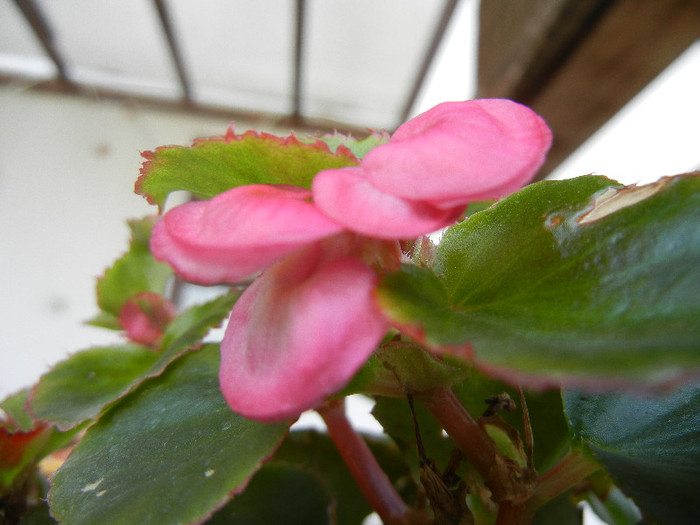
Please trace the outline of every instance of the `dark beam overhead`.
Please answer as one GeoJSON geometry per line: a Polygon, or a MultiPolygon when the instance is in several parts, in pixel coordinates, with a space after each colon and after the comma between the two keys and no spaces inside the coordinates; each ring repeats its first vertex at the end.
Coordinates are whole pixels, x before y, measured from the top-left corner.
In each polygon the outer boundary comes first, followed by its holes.
{"type": "Polygon", "coordinates": [[[295,28],[294,33],[295,37],[294,46],[294,58],[292,96],[292,113],[291,117],[292,121],[298,121],[302,119],[302,84],[304,49],[304,40],[305,22],[306,4],[305,0],[296,0],[295,7],[295,28]]]}
{"type": "Polygon", "coordinates": [[[171,56],[176,69],[185,101],[191,102],[192,98],[191,93],[191,88],[177,40],[172,25],[168,11],[163,0],[154,0],[154,2],[162,28],[167,40],[171,56]]]}
{"type": "Polygon", "coordinates": [[[554,131],[554,145],[540,176],[544,177],[567,157],[616,113],[700,36],[700,2],[695,0],[560,0],[487,0],[481,2],[478,87],[478,97],[506,97],[527,104],[545,118],[554,131]]]}
{"type": "Polygon", "coordinates": [[[39,8],[33,0],[15,0],[15,2],[37,37],[45,51],[49,56],[56,67],[59,80],[67,84],[69,83],[69,79],[66,70],[65,64],[55,44],[52,31],[39,8]]]}

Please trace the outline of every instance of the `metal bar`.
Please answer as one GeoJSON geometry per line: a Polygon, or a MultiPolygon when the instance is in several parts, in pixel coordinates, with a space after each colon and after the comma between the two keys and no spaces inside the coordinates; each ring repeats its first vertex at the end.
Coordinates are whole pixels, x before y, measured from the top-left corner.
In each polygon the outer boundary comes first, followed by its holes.
{"type": "Polygon", "coordinates": [[[167,40],[171,56],[175,66],[183,94],[184,99],[189,102],[192,102],[191,91],[191,86],[185,68],[169,15],[167,9],[163,0],[153,0],[156,7],[161,24],[167,40]]]}
{"type": "Polygon", "coordinates": [[[70,82],[67,75],[65,64],[54,43],[53,35],[47,22],[40,10],[33,0],[14,0],[18,7],[22,12],[25,18],[30,25],[45,51],[49,56],[57,69],[58,76],[60,80],[66,83],[70,82]]]}
{"type": "Polygon", "coordinates": [[[303,55],[304,33],[306,4],[306,0],[296,0],[295,44],[294,67],[292,93],[292,120],[300,120],[302,117],[302,91],[303,55]]]}
{"type": "Polygon", "coordinates": [[[440,20],[434,31],[430,44],[427,50],[418,73],[413,83],[411,91],[402,109],[399,122],[403,122],[407,120],[424,83],[426,77],[432,64],[445,32],[453,16],[459,0],[446,0],[440,20]]]}

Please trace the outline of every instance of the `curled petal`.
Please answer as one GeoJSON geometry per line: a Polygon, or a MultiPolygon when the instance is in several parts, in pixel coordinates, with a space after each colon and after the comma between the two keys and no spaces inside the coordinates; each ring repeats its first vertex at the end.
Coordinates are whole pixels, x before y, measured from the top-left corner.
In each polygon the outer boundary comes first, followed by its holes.
{"type": "Polygon", "coordinates": [[[306,245],[341,231],[342,227],[317,210],[308,200],[311,192],[302,189],[261,185],[249,185],[232,189],[207,201],[191,202],[172,209],[154,227],[151,239],[151,251],[156,258],[167,262],[186,280],[201,284],[235,283],[306,245]]]}
{"type": "Polygon", "coordinates": [[[379,146],[369,152],[362,165],[373,185],[384,191],[407,199],[424,200],[437,207],[448,208],[474,201],[497,198],[517,190],[531,179],[543,164],[552,139],[551,132],[542,118],[526,107],[506,99],[482,99],[463,102],[448,102],[440,104],[400,126],[387,144],[379,146]]]}
{"type": "Polygon", "coordinates": [[[465,206],[449,209],[440,209],[420,201],[410,200],[383,192],[370,183],[359,166],[349,168],[325,170],[315,176],[312,187],[314,201],[318,208],[348,229],[364,235],[381,239],[401,239],[412,238],[436,231],[453,223],[460,215],[465,206]]]}
{"type": "Polygon", "coordinates": [[[389,326],[374,301],[373,292],[376,282],[375,273],[357,259],[346,257],[327,260],[319,243],[293,255],[264,272],[240,297],[233,310],[221,347],[222,358],[219,378],[224,397],[234,411],[244,416],[261,421],[274,421],[298,416],[303,411],[318,405],[328,396],[344,386],[374,350],[389,326]]]}

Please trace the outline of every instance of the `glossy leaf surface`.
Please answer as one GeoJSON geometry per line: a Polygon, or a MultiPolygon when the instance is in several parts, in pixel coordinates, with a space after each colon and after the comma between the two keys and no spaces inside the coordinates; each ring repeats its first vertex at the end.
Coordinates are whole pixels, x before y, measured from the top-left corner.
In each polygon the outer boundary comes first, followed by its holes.
{"type": "Polygon", "coordinates": [[[631,379],[665,381],[700,364],[700,254],[700,176],[683,176],[664,179],[651,186],[624,188],[605,178],[589,176],[563,181],[535,183],[447,231],[438,247],[434,271],[408,266],[385,278],[379,291],[379,302],[395,323],[436,351],[451,351],[466,359],[475,360],[482,369],[505,378],[523,381],[523,374],[536,386],[564,379],[594,377],[617,381],[631,379]]]}
{"type": "Polygon", "coordinates": [[[662,524],[697,523],[700,519],[700,510],[697,499],[698,480],[700,476],[700,385],[690,385],[666,395],[649,396],[626,394],[603,396],[584,395],[571,392],[564,395],[565,408],[574,437],[587,445],[601,462],[620,488],[628,494],[645,513],[662,524]]]}
{"type": "Polygon", "coordinates": [[[135,391],[123,399],[89,429],[77,447],[55,475],[49,498],[53,514],[61,521],[77,525],[98,523],[109,517],[109,524],[197,523],[209,516],[216,508],[225,503],[233,492],[241,489],[260,465],[275,449],[287,431],[287,424],[266,425],[247,420],[231,412],[220,394],[218,383],[219,350],[217,345],[207,345],[203,349],[184,356],[174,363],[161,375],[145,382],[135,391]]]}

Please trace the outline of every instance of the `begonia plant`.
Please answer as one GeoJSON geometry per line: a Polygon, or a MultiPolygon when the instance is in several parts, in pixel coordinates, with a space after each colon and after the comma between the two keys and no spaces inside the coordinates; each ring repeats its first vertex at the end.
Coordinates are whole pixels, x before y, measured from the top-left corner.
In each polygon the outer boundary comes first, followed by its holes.
{"type": "Polygon", "coordinates": [[[373,133],[361,140],[343,136],[281,137],[254,131],[199,140],[189,147],[162,147],[147,153],[135,190],[158,207],[159,215],[131,221],[132,240],[128,251],[97,281],[98,314],[90,323],[122,333],[124,343],[79,351],[47,372],[36,385],[0,403],[0,522],[86,524],[361,523],[371,514],[386,524],[581,524],[583,501],[607,524],[688,524],[700,522],[697,497],[700,462],[700,172],[661,178],[648,186],[625,186],[600,175],[528,184],[544,164],[553,137],[544,120],[527,107],[501,98],[442,103],[389,133],[373,133]],[[346,397],[369,397],[382,434],[358,432],[346,415],[346,397]],[[308,411],[320,414],[325,430],[312,430],[294,423],[308,411]],[[169,194],[186,190],[192,199],[178,206],[165,206],[169,194]],[[182,290],[197,290],[204,299],[188,305],[182,290]],[[224,323],[223,337],[211,330],[224,323]]]}

